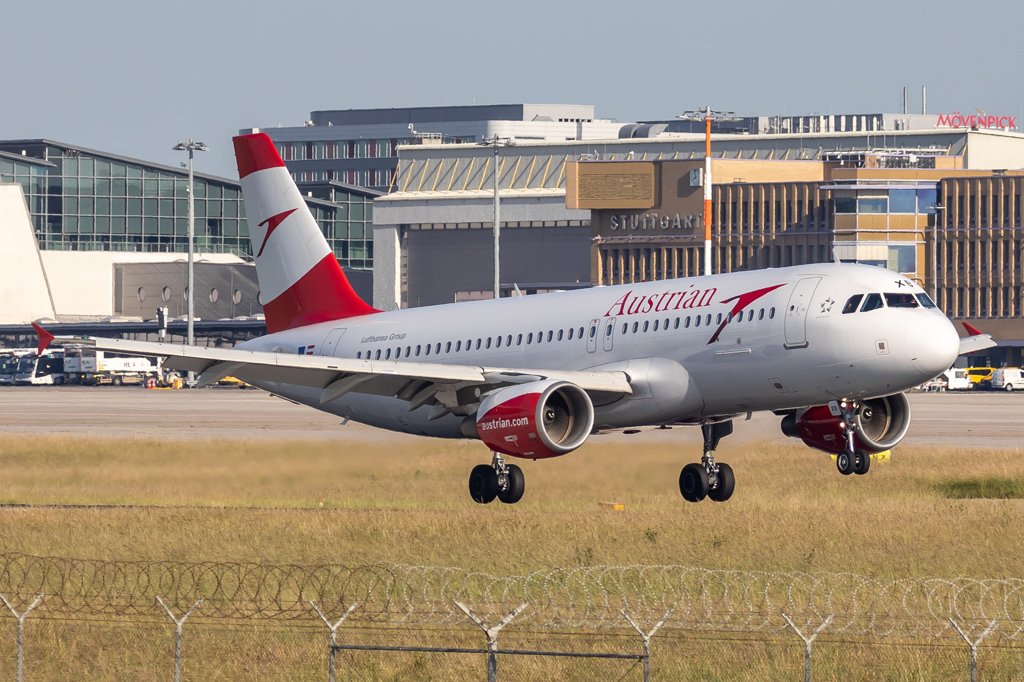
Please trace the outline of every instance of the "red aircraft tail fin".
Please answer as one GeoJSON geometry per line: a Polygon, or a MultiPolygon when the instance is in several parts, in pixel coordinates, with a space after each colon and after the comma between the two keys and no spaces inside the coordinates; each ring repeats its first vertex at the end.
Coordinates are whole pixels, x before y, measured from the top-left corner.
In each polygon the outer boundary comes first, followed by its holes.
{"type": "Polygon", "coordinates": [[[37,355],[41,355],[56,337],[37,323],[33,322],[32,326],[38,338],[37,355]]]}

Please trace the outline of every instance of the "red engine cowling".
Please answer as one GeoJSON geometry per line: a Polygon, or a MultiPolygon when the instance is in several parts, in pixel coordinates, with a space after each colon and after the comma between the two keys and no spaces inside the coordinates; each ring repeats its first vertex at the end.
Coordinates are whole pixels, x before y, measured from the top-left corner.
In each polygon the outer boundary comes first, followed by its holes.
{"type": "Polygon", "coordinates": [[[590,435],[594,421],[594,409],[588,394],[577,385],[564,381],[546,380],[506,387],[485,395],[478,410],[475,424],[477,436],[494,451],[511,456],[536,459],[563,455],[580,447],[590,435]]]}
{"type": "MultiPolygon", "coordinates": [[[[893,448],[904,438],[910,425],[911,413],[909,402],[905,395],[900,394],[861,401],[854,420],[854,444],[856,449],[877,453],[893,448]]],[[[833,454],[838,454],[846,449],[842,417],[837,407],[818,405],[787,415],[782,422],[782,430],[785,435],[802,439],[806,445],[833,454]]]]}

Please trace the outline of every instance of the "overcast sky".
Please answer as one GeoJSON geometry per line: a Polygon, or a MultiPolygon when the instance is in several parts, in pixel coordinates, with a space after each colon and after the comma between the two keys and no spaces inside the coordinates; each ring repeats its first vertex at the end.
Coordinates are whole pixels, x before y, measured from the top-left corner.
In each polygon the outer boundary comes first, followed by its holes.
{"type": "Polygon", "coordinates": [[[301,125],[312,110],[385,107],[513,103],[576,103],[596,105],[598,117],[625,121],[666,117],[705,105],[745,114],[859,113],[900,111],[903,85],[911,86],[911,111],[920,111],[920,87],[927,85],[929,111],[1016,115],[1024,129],[1024,2],[1013,0],[972,3],[935,0],[929,2],[817,1],[688,3],[680,0],[601,2],[439,0],[435,3],[250,0],[246,2],[109,0],[98,2],[7,2],[1,11],[0,139],[44,137],[164,164],[180,163],[184,155],[169,148],[189,136],[207,143],[211,151],[196,158],[198,170],[234,177],[230,138],[239,128],[301,125]]]}

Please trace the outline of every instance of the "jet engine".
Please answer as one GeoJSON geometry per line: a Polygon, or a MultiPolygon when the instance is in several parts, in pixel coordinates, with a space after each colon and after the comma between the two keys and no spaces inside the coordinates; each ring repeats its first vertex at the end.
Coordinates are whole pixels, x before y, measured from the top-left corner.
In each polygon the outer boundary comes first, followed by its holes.
{"type": "MultiPolygon", "coordinates": [[[[909,402],[905,394],[899,394],[859,401],[855,404],[853,423],[855,449],[874,454],[893,448],[900,443],[907,433],[910,424],[911,412],[909,402]]],[[[844,422],[841,410],[836,402],[825,405],[814,406],[788,414],[782,421],[782,430],[785,435],[802,439],[807,446],[833,454],[837,454],[846,450],[847,445],[844,433],[844,422]]]]}
{"type": "Polygon", "coordinates": [[[594,422],[594,409],[589,396],[583,389],[569,382],[554,380],[543,380],[505,387],[485,395],[478,408],[475,424],[467,425],[475,428],[476,436],[494,451],[511,456],[536,459],[564,455],[580,447],[590,435],[594,422]]]}

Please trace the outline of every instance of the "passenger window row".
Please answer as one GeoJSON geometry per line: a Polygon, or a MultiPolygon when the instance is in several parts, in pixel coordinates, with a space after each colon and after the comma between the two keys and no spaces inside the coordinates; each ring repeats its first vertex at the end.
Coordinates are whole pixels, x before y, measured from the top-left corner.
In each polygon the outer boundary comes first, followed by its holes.
{"type": "MultiPolygon", "coordinates": [[[[442,342],[401,346],[357,352],[356,359],[391,360],[436,356],[464,352],[523,346],[584,339],[585,331],[583,326],[565,329],[512,334],[501,336],[442,342]]],[[[702,315],[650,320],[623,323],[621,333],[642,333],[684,328],[710,326],[714,318],[715,324],[721,324],[723,317],[722,312],[713,317],[711,313],[702,315]]],[[[744,315],[747,322],[775,318],[775,307],[730,314],[730,321],[744,322],[744,315]]],[[[589,335],[592,339],[597,336],[597,325],[591,327],[589,335]]],[[[613,329],[609,326],[605,332],[610,337],[613,329]]]]}
{"type": "Polygon", "coordinates": [[[885,307],[896,308],[914,308],[918,307],[929,308],[936,308],[935,302],[924,292],[916,294],[908,293],[884,293],[856,294],[850,297],[844,306],[842,313],[847,314],[858,312],[867,312],[885,307]]]}
{"type": "Polygon", "coordinates": [[[454,353],[504,348],[527,345],[567,341],[584,338],[584,326],[565,329],[503,335],[491,337],[452,341],[400,346],[391,348],[361,351],[357,352],[356,359],[364,359],[384,360],[447,355],[454,353]]]}
{"type": "MultiPolygon", "coordinates": [[[[641,333],[663,331],[682,328],[687,329],[691,327],[696,328],[709,326],[713,323],[719,326],[724,318],[723,312],[714,316],[710,314],[670,318],[666,318],[662,321],[657,319],[652,322],[648,320],[643,322],[635,321],[631,324],[627,322],[622,325],[621,333],[624,335],[628,333],[641,333]]],[[[775,307],[753,309],[728,314],[730,321],[739,322],[750,322],[755,320],[774,319],[775,315],[775,307]]]]}

